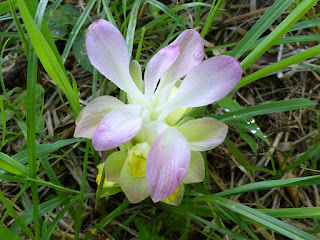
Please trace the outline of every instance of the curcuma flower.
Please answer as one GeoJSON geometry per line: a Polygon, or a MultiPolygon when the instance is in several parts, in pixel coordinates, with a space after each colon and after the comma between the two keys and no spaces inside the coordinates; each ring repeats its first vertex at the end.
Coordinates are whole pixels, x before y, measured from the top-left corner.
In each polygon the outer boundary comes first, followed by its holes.
{"type": "Polygon", "coordinates": [[[105,174],[108,182],[106,188],[118,188],[111,192],[118,192],[119,187],[133,204],[141,201],[150,195],[154,202],[162,201],[171,204],[179,204],[183,196],[185,183],[201,182],[204,177],[204,162],[200,151],[207,151],[217,146],[223,142],[227,133],[227,126],[212,118],[207,117],[199,119],[184,117],[191,108],[208,105],[219,100],[225,96],[234,88],[241,78],[242,70],[237,60],[228,56],[219,56],[203,61],[204,53],[203,41],[199,33],[194,30],[186,30],[179,35],[176,40],[156,53],[150,60],[146,67],[143,81],[140,66],[136,61],[129,63],[128,50],[121,33],[110,23],[104,20],[98,20],[90,25],[87,32],[86,45],[88,56],[93,66],[128,95],[128,105],[111,96],[102,96],[95,99],[83,109],[77,119],[74,136],[92,139],[93,148],[98,151],[105,151],[120,146],[121,151],[114,152],[107,159],[105,163],[105,174]]]}

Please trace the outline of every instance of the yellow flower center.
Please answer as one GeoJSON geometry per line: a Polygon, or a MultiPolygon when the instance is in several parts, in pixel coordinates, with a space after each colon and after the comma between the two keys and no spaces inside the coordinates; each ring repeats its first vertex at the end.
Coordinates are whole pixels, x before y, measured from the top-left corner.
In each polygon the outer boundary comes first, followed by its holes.
{"type": "Polygon", "coordinates": [[[133,176],[134,177],[138,178],[139,177],[144,177],[145,175],[146,162],[147,162],[146,158],[143,157],[138,155],[132,154],[129,159],[130,169],[133,176]]]}
{"type": "Polygon", "coordinates": [[[181,190],[182,186],[181,188],[181,184],[170,196],[161,200],[162,201],[168,204],[169,203],[174,203],[178,195],[181,190]]]}
{"type": "MultiPolygon", "coordinates": [[[[187,113],[192,109],[189,107],[180,107],[172,112],[167,116],[165,120],[168,125],[173,126],[187,113]]],[[[173,87],[170,93],[169,98],[169,99],[173,97],[177,92],[178,91],[178,87],[174,86],[173,87]]]]}
{"type": "MultiPolygon", "coordinates": [[[[100,164],[97,166],[98,172],[96,179],[96,182],[98,186],[100,185],[102,176],[102,172],[104,171],[104,163],[102,164],[100,164]]],[[[116,183],[108,181],[107,182],[107,177],[105,176],[104,182],[103,184],[103,188],[111,187],[116,183]]]]}
{"type": "Polygon", "coordinates": [[[144,142],[145,143],[141,143],[137,144],[130,150],[129,155],[128,161],[129,161],[130,170],[132,174],[133,177],[137,178],[141,177],[145,177],[145,172],[147,160],[148,152],[149,154],[150,147],[148,143],[144,142]]]}

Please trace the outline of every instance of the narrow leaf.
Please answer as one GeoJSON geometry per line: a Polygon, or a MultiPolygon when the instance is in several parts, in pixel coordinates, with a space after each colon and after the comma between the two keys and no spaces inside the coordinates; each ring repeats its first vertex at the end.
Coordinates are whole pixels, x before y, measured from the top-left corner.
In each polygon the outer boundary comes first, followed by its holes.
{"type": "Polygon", "coordinates": [[[8,172],[12,173],[16,175],[23,176],[29,176],[29,173],[27,169],[22,165],[16,161],[12,158],[5,154],[1,152],[0,153],[0,167],[8,172]]]}

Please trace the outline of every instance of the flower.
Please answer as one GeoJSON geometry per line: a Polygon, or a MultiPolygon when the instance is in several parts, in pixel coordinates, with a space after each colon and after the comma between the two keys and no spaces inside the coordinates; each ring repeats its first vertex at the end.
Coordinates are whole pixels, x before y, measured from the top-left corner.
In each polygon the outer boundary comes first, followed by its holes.
{"type": "Polygon", "coordinates": [[[207,151],[217,146],[223,142],[227,133],[227,126],[212,118],[207,117],[199,119],[183,117],[192,107],[204,106],[217,101],[224,97],[234,88],[241,78],[242,70],[237,60],[229,56],[219,56],[203,61],[204,53],[203,41],[199,33],[194,30],[186,30],[179,35],[176,40],[156,53],[150,60],[146,66],[143,82],[140,66],[136,61],[129,63],[128,51],[124,40],[120,32],[110,23],[101,19],[91,24],[87,30],[86,45],[88,56],[93,66],[107,78],[128,94],[128,105],[111,96],[104,96],[96,98],[83,109],[77,118],[74,136],[92,139],[93,148],[98,151],[103,151],[115,148],[121,145],[121,151],[112,153],[107,159],[105,165],[105,171],[109,181],[120,184],[122,190],[131,202],[135,203],[141,201],[150,195],[154,202],[162,201],[178,205],[184,190],[182,183],[202,182],[204,173],[203,159],[200,151],[207,151]]]}

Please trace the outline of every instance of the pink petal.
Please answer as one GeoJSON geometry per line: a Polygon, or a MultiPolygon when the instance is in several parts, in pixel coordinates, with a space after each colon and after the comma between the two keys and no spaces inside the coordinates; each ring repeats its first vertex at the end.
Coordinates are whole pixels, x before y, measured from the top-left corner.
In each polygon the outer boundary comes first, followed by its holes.
{"type": "Polygon", "coordinates": [[[102,96],[95,99],[88,104],[80,113],[76,120],[76,126],[74,134],[74,137],[82,137],[92,139],[94,133],[101,120],[110,112],[114,109],[119,107],[124,106],[124,103],[117,99],[111,96],[102,96]]]}
{"type": "Polygon", "coordinates": [[[189,107],[195,107],[207,105],[217,101],[226,96],[237,84],[240,80],[242,75],[242,69],[239,63],[235,58],[228,56],[219,56],[207,60],[195,67],[186,77],[182,82],[176,95],[170,99],[168,106],[180,107],[182,106],[189,107]]]}
{"type": "Polygon", "coordinates": [[[179,46],[180,50],[180,54],[178,58],[175,62],[170,68],[165,75],[161,81],[165,81],[164,86],[170,83],[174,84],[177,80],[186,75],[196,66],[202,62],[204,55],[204,47],[203,40],[200,34],[194,30],[190,29],[183,32],[178,36],[176,40],[169,45],[175,45],[179,46]]]}
{"type": "Polygon", "coordinates": [[[159,80],[162,76],[174,62],[175,62],[179,55],[180,51],[179,47],[176,45],[170,45],[168,46],[163,48],[154,55],[149,62],[146,68],[144,77],[145,83],[145,93],[148,99],[153,94],[159,80]]]}
{"type": "Polygon", "coordinates": [[[103,119],[98,126],[93,136],[92,141],[93,146],[96,151],[103,151],[115,148],[133,138],[139,131],[141,127],[142,121],[141,113],[142,111],[142,105],[126,105],[112,111],[107,115],[103,119]]]}
{"type": "Polygon", "coordinates": [[[86,47],[89,59],[93,66],[101,73],[109,79],[120,88],[125,91],[131,96],[140,95],[141,93],[133,81],[130,75],[129,70],[129,63],[128,50],[124,39],[122,35],[117,28],[110,23],[102,19],[100,19],[90,25],[87,31],[86,42],[86,47]]]}
{"type": "Polygon", "coordinates": [[[153,202],[157,202],[170,196],[177,188],[183,180],[187,172],[190,161],[190,150],[188,142],[183,135],[174,128],[170,127],[157,137],[151,147],[148,157],[146,169],[146,175],[149,191],[153,202]]]}
{"type": "Polygon", "coordinates": [[[222,123],[215,119],[206,117],[199,119],[191,120],[187,122],[181,126],[177,128],[184,136],[188,140],[191,150],[200,151],[206,151],[210,150],[219,145],[223,142],[227,134],[228,130],[228,126],[222,123]]]}

